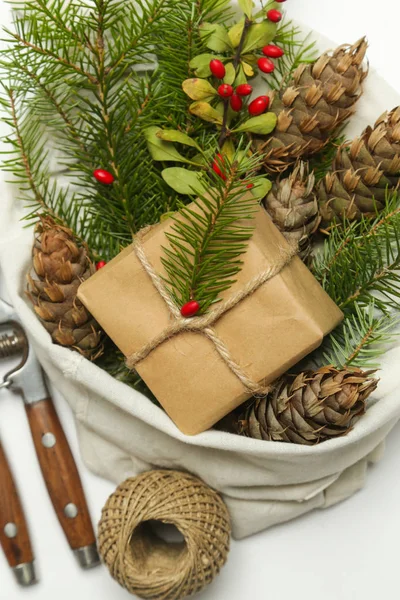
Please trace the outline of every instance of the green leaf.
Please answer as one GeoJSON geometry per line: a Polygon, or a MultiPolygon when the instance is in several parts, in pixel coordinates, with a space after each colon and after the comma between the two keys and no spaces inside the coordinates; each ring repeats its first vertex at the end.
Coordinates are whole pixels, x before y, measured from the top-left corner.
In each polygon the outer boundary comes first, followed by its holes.
{"type": "Polygon", "coordinates": [[[252,195],[257,199],[263,199],[268,194],[271,189],[272,185],[272,183],[269,179],[265,178],[261,178],[256,181],[256,182],[251,190],[252,195]]]}
{"type": "Polygon", "coordinates": [[[268,134],[273,131],[276,125],[277,120],[277,116],[273,113],[269,112],[256,117],[251,118],[234,130],[236,132],[249,132],[264,135],[268,134]]]}
{"type": "Polygon", "coordinates": [[[273,40],[276,34],[277,30],[277,25],[270,21],[266,20],[264,21],[250,26],[242,52],[244,54],[260,48],[269,43],[273,40]]]}
{"type": "Polygon", "coordinates": [[[253,77],[254,75],[254,71],[251,65],[247,64],[246,62],[242,61],[242,65],[243,69],[244,72],[247,77],[253,77]]]}
{"type": "Polygon", "coordinates": [[[209,65],[210,61],[216,58],[220,59],[221,61],[221,57],[215,56],[214,54],[210,53],[204,53],[199,55],[198,55],[191,60],[189,64],[189,65],[192,69],[196,69],[200,67],[202,67],[206,65],[209,65]]]}
{"type": "Polygon", "coordinates": [[[176,149],[172,143],[164,141],[158,137],[158,132],[162,131],[158,126],[152,126],[145,129],[144,133],[149,151],[154,161],[174,161],[187,163],[189,161],[182,156],[176,149]]]}
{"type": "Polygon", "coordinates": [[[189,66],[193,69],[195,69],[195,72],[198,77],[208,77],[212,74],[209,66],[210,61],[214,59],[222,60],[227,60],[223,57],[209,53],[205,53],[199,55],[195,57],[190,61],[189,66]]]}
{"type": "Polygon", "coordinates": [[[217,92],[209,82],[206,79],[194,78],[183,81],[182,86],[183,91],[193,100],[201,100],[212,99],[213,96],[217,94],[217,92]]]}
{"type": "Polygon", "coordinates": [[[250,18],[252,17],[253,4],[252,0],[238,0],[238,3],[240,7],[246,16],[250,18]]]}
{"type": "Polygon", "coordinates": [[[239,86],[238,85],[247,83],[247,78],[244,72],[243,66],[240,63],[238,71],[234,84],[235,87],[239,86]]]}
{"type": "Polygon", "coordinates": [[[236,71],[234,67],[233,63],[228,63],[225,65],[226,73],[224,79],[224,83],[230,84],[231,85],[234,83],[236,75],[236,71]]]}
{"type": "Polygon", "coordinates": [[[232,162],[233,158],[235,154],[235,148],[233,143],[232,140],[227,139],[224,143],[221,152],[228,157],[228,160],[232,162]]]}
{"type": "Polygon", "coordinates": [[[199,29],[200,37],[208,48],[217,52],[226,52],[232,50],[232,45],[230,39],[226,30],[222,25],[215,23],[205,23],[200,24],[199,29]]]}
{"type": "Polygon", "coordinates": [[[251,65],[255,65],[257,63],[258,57],[256,54],[253,54],[249,53],[251,54],[246,54],[241,56],[242,61],[243,61],[251,65]]]}
{"type": "Polygon", "coordinates": [[[179,143],[196,148],[196,149],[200,149],[197,143],[191,138],[186,134],[180,131],[176,130],[170,130],[162,129],[157,133],[157,137],[165,141],[170,142],[175,142],[179,143]]]}
{"type": "Polygon", "coordinates": [[[201,180],[201,173],[178,167],[165,168],[161,173],[164,180],[172,189],[181,194],[187,195],[204,194],[206,190],[206,188],[201,180]]]}
{"type": "Polygon", "coordinates": [[[242,35],[244,27],[245,21],[244,17],[242,20],[241,20],[237,23],[228,31],[228,35],[230,40],[233,47],[233,48],[237,48],[239,45],[242,35]]]}
{"type": "Polygon", "coordinates": [[[218,125],[222,125],[223,119],[222,115],[217,112],[209,103],[205,102],[195,102],[189,106],[189,111],[193,114],[204,120],[218,125]]]}

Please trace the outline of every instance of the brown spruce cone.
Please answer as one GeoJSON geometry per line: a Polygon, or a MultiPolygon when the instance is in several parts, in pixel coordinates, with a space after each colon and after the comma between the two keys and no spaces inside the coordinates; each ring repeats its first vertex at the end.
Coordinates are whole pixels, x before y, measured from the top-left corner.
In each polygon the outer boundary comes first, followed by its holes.
{"type": "Polygon", "coordinates": [[[362,215],[373,216],[384,206],[387,190],[394,191],[399,184],[400,170],[400,106],[388,113],[384,113],[378,120],[373,128],[368,127],[361,136],[350,143],[345,144],[339,148],[332,167],[332,171],[321,182],[318,188],[318,197],[321,214],[325,223],[329,223],[337,218],[341,219],[345,216],[351,220],[360,219],[362,215]]]}
{"type": "Polygon", "coordinates": [[[59,225],[49,216],[41,219],[36,228],[36,234],[33,249],[33,276],[28,275],[28,288],[27,293],[42,324],[51,335],[54,342],[60,345],[70,347],[78,351],[87,358],[93,360],[102,354],[101,333],[100,327],[76,296],[79,285],[93,274],[95,269],[88,256],[88,251],[85,245],[77,241],[71,230],[59,225]]]}
{"type": "Polygon", "coordinates": [[[273,95],[270,111],[276,114],[278,118],[276,129],[269,136],[254,137],[254,149],[265,154],[264,168],[271,173],[282,172],[299,158],[307,157],[320,151],[334,134],[340,125],[349,118],[353,112],[355,104],[362,93],[362,83],[368,72],[363,66],[367,43],[364,38],[355,44],[341,46],[332,53],[323,53],[314,64],[301,64],[294,73],[289,84],[273,95]]]}
{"type": "Polygon", "coordinates": [[[265,207],[275,224],[289,242],[294,242],[299,245],[300,257],[305,261],[309,257],[311,250],[311,237],[317,230],[321,219],[319,212],[318,203],[314,192],[315,178],[313,173],[309,174],[308,167],[305,163],[300,162],[288,178],[277,180],[273,185],[271,190],[264,200],[265,207]]]}
{"type": "Polygon", "coordinates": [[[329,365],[314,372],[304,372],[296,376],[286,376],[279,381],[275,389],[265,398],[253,400],[247,407],[244,413],[237,420],[236,429],[239,434],[262,440],[289,442],[306,445],[316,444],[347,433],[352,427],[354,420],[365,412],[367,398],[376,388],[379,381],[370,377],[373,371],[362,371],[358,369],[347,369],[337,370],[329,365]]]}

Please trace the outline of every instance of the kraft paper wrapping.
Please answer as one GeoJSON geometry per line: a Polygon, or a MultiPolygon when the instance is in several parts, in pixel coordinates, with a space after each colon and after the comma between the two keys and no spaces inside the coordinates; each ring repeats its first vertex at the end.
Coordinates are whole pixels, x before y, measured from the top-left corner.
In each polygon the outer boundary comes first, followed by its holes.
{"type": "MultiPolygon", "coordinates": [[[[254,381],[270,383],[320,345],[324,336],[341,322],[343,315],[299,258],[295,257],[283,271],[221,317],[214,326],[215,331],[228,347],[232,357],[254,381]]],[[[182,433],[193,435],[206,430],[248,398],[250,394],[217,353],[211,341],[200,333],[184,332],[163,343],[136,366],[138,372],[182,433]]],[[[137,351],[170,324],[173,317],[130,246],[80,286],[78,296],[123,353],[127,356],[137,351]]],[[[235,284],[222,295],[226,299],[280,258],[287,242],[261,207],[256,216],[256,228],[244,258],[244,264],[235,284]]],[[[165,234],[173,224],[169,220],[154,228],[144,237],[143,246],[148,258],[159,273],[163,272],[161,261],[161,246],[167,246],[165,234]]]]}

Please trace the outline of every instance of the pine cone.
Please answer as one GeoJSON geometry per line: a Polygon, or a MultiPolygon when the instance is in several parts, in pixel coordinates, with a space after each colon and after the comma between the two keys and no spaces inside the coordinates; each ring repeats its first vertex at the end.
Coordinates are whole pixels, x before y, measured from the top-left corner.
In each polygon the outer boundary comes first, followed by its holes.
{"type": "Polygon", "coordinates": [[[370,377],[373,371],[362,371],[358,369],[346,369],[338,370],[330,366],[314,371],[304,372],[297,376],[286,376],[279,381],[273,392],[265,398],[253,400],[243,415],[238,418],[236,429],[239,434],[262,440],[289,442],[306,445],[310,445],[322,442],[328,439],[346,434],[352,427],[354,420],[365,412],[367,398],[376,388],[379,381],[370,377]]]}
{"type": "Polygon", "coordinates": [[[78,351],[87,358],[93,360],[102,354],[101,335],[100,327],[76,296],[79,285],[85,280],[92,275],[95,269],[88,256],[87,247],[77,241],[71,230],[59,225],[49,216],[41,219],[35,230],[36,235],[33,250],[33,276],[28,275],[28,287],[27,294],[34,306],[35,311],[43,325],[51,335],[54,342],[60,345],[70,347],[78,351]]]}
{"type": "Polygon", "coordinates": [[[321,219],[319,215],[318,203],[314,192],[315,178],[313,173],[309,174],[308,167],[305,163],[299,163],[289,177],[276,181],[264,201],[265,208],[278,228],[289,242],[294,242],[298,244],[300,249],[300,256],[303,260],[307,259],[311,251],[311,237],[317,230],[321,219]]]}
{"type": "Polygon", "coordinates": [[[383,208],[388,190],[393,192],[399,184],[400,168],[400,106],[388,113],[384,113],[376,122],[374,128],[368,127],[361,136],[350,143],[344,144],[339,148],[332,167],[332,173],[327,174],[318,187],[318,194],[321,214],[325,223],[329,223],[337,218],[342,219],[344,215],[351,220],[360,219],[362,215],[369,216],[375,216],[377,211],[383,208]]]}
{"type": "Polygon", "coordinates": [[[274,173],[283,171],[296,160],[319,152],[334,134],[340,124],[347,120],[353,112],[354,105],[362,94],[362,83],[368,72],[362,65],[368,44],[364,38],[352,46],[346,45],[338,47],[332,54],[326,53],[320,56],[314,64],[301,64],[295,72],[289,84],[273,96],[270,110],[276,114],[278,119],[276,128],[272,134],[254,139],[254,149],[265,154],[264,164],[267,171],[274,173]]]}

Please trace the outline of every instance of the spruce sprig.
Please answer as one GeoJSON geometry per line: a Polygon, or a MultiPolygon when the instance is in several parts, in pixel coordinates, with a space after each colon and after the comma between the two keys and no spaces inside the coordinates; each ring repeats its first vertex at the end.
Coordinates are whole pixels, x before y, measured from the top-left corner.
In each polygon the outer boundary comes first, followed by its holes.
{"type": "Polygon", "coordinates": [[[318,366],[329,364],[333,365],[337,368],[351,367],[368,368],[379,368],[379,359],[387,350],[390,343],[395,340],[396,336],[393,332],[396,326],[400,324],[400,319],[394,315],[388,315],[378,316],[373,300],[368,307],[362,307],[355,303],[351,314],[347,316],[341,325],[325,339],[323,344],[316,354],[318,358],[318,366]]]}
{"type": "Polygon", "coordinates": [[[372,221],[365,218],[359,222],[352,223],[345,221],[343,227],[334,227],[324,247],[322,254],[316,256],[313,267],[315,276],[342,310],[351,312],[355,303],[362,307],[368,306],[373,299],[376,309],[385,314],[400,308],[400,235],[400,213],[399,198],[396,193],[388,196],[385,208],[372,221]]]}
{"type": "Polygon", "coordinates": [[[388,194],[385,207],[373,220],[364,219],[359,222],[351,223],[345,220],[343,225],[332,228],[329,238],[325,241],[322,253],[316,255],[312,269],[315,276],[330,296],[344,312],[345,320],[336,330],[325,339],[322,349],[316,356],[321,357],[338,367],[349,365],[365,367],[376,366],[376,361],[393,340],[393,329],[399,322],[395,314],[400,308],[400,206],[398,194],[388,194]]]}
{"type": "MultiPolygon", "coordinates": [[[[167,121],[171,109],[186,112],[187,100],[182,93],[180,102],[172,95],[171,88],[180,89],[182,78],[187,76],[188,67],[170,74],[170,89],[163,88],[161,71],[153,73],[157,66],[153,51],[156,45],[163,46],[165,61],[176,65],[183,48],[167,46],[169,31],[179,14],[186,27],[189,5],[195,19],[202,19],[203,5],[207,14],[213,11],[218,19],[226,3],[219,0],[209,0],[195,4],[173,0],[142,0],[138,2],[110,0],[66,3],[61,0],[37,0],[19,4],[14,14],[14,30],[7,32],[8,47],[2,54],[3,79],[6,93],[3,103],[13,134],[7,137],[13,151],[5,166],[24,187],[22,195],[29,205],[29,219],[48,212],[73,229],[78,236],[86,239],[94,257],[99,256],[109,259],[128,243],[142,226],[158,221],[162,214],[176,208],[177,196],[165,184],[156,165],[150,162],[142,130],[150,124],[167,121]],[[94,168],[108,169],[115,177],[115,183],[109,187],[97,184],[92,175],[94,168]],[[52,174],[67,176],[67,181],[55,183],[52,174]]],[[[192,44],[189,32],[182,25],[179,32],[181,44],[192,44]]]]}
{"type": "Polygon", "coordinates": [[[179,215],[175,217],[171,232],[166,234],[170,246],[164,248],[162,262],[166,272],[165,282],[170,293],[179,308],[192,299],[200,303],[201,312],[205,312],[211,305],[220,299],[220,294],[232,285],[243,264],[241,259],[254,230],[253,218],[259,204],[247,189],[257,181],[256,173],[259,166],[259,157],[243,160],[243,153],[238,151],[234,156],[232,161],[221,155],[219,165],[223,178],[211,171],[208,175],[206,185],[207,192],[197,195],[191,205],[182,207],[179,215]]]}

